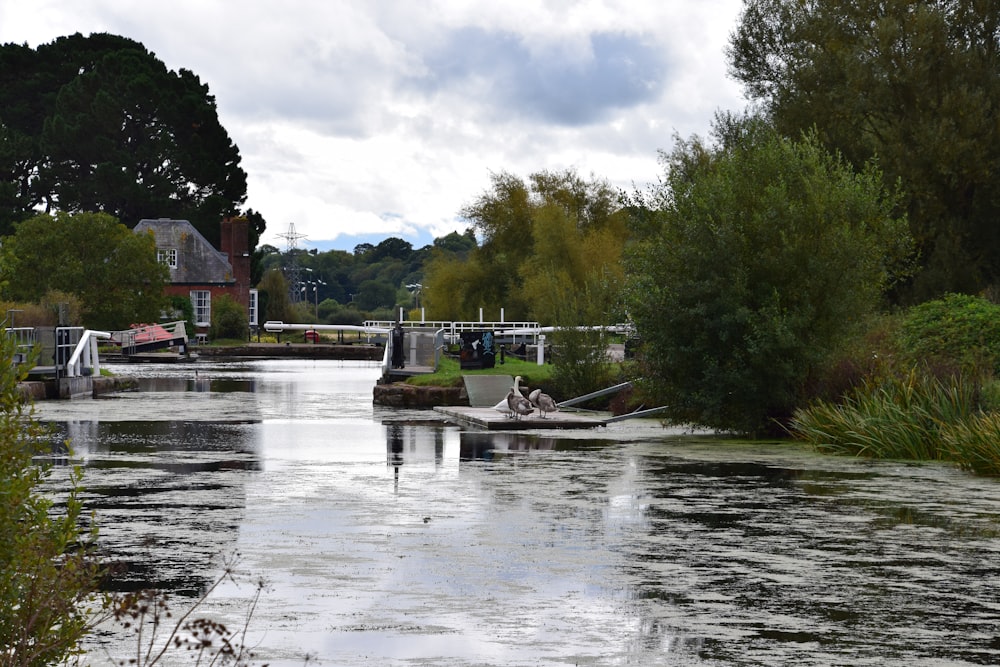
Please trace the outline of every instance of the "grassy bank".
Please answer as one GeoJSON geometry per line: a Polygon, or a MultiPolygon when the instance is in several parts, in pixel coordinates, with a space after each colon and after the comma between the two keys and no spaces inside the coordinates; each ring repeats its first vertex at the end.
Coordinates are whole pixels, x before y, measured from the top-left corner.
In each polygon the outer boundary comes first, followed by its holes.
{"type": "Polygon", "coordinates": [[[492,368],[471,370],[467,369],[461,369],[459,361],[448,357],[441,357],[436,373],[410,377],[406,383],[418,386],[443,386],[447,387],[462,385],[462,375],[500,375],[521,376],[523,385],[541,385],[550,381],[553,373],[553,366],[549,364],[541,365],[511,357],[507,357],[504,364],[499,364],[492,368]]]}

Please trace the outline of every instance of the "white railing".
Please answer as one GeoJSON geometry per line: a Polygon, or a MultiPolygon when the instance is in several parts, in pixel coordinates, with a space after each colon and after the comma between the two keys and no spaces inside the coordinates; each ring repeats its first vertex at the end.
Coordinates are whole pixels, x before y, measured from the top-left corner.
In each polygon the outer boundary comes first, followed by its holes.
{"type": "Polygon", "coordinates": [[[77,377],[83,375],[83,369],[90,369],[92,375],[100,375],[100,363],[98,349],[98,340],[111,338],[112,334],[108,332],[89,330],[84,330],[70,357],[66,364],[66,377],[77,377]]]}

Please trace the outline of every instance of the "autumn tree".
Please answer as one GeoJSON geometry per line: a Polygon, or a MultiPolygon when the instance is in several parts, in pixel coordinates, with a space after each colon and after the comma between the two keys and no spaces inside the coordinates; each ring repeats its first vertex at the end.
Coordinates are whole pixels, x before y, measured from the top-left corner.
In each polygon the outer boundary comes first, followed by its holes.
{"type": "Polygon", "coordinates": [[[718,119],[714,146],[699,139],[679,140],[673,152],[663,156],[665,179],[647,198],[648,208],[658,214],[658,231],[639,244],[629,261],[629,307],[642,338],[645,388],[667,407],[669,417],[675,421],[756,435],[772,431],[804,401],[806,382],[873,311],[888,283],[905,275],[910,246],[905,220],[892,214],[896,200],[884,190],[880,173],[870,166],[858,174],[841,159],[826,152],[813,135],[797,140],[783,138],[761,119],[718,119]]]}
{"type": "Polygon", "coordinates": [[[496,314],[503,307],[507,319],[536,319],[551,324],[576,324],[613,321],[620,316],[613,303],[622,279],[620,257],[627,235],[626,219],[618,204],[617,193],[602,179],[584,180],[572,171],[533,173],[527,181],[506,172],[492,175],[493,187],[462,209],[462,215],[471,222],[483,243],[469,251],[467,258],[439,250],[428,267],[423,292],[433,318],[473,319],[481,307],[496,314]]]}
{"type": "Polygon", "coordinates": [[[109,215],[102,213],[84,213],[72,214],[60,212],[55,215],[41,214],[19,223],[14,234],[6,238],[0,250],[0,275],[3,281],[2,294],[12,300],[39,302],[48,292],[59,291],[80,297],[83,321],[90,328],[115,330],[126,328],[134,322],[157,322],[164,305],[163,288],[169,277],[168,268],[156,259],[155,241],[151,235],[137,234],[109,215]]]}
{"type": "Polygon", "coordinates": [[[973,293],[1000,281],[1000,199],[994,195],[1000,187],[1000,4],[973,0],[863,0],[847,3],[824,0],[747,0],[729,46],[730,69],[751,98],[760,102],[782,134],[793,137],[811,128],[826,148],[839,152],[858,168],[872,158],[877,159],[888,184],[901,183],[906,194],[902,204],[921,254],[922,269],[904,296],[917,301],[951,291],[973,293]]]}

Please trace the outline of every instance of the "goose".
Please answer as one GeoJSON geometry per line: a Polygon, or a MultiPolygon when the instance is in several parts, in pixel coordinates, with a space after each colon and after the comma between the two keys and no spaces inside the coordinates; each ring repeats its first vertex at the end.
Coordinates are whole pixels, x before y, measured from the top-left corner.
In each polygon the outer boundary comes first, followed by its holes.
{"type": "MultiPolygon", "coordinates": [[[[510,391],[507,396],[500,400],[494,407],[495,410],[510,418],[514,416],[508,400],[512,397],[510,391]]],[[[520,387],[520,383],[523,378],[517,375],[514,379],[514,383],[513,392],[514,396],[523,397],[523,393],[520,387]]]]}
{"type": "Polygon", "coordinates": [[[520,394],[515,395],[515,388],[512,387],[507,396],[507,400],[508,406],[515,420],[525,415],[531,414],[534,410],[529,401],[520,394]]]}
{"type": "Polygon", "coordinates": [[[532,405],[539,409],[541,418],[546,418],[546,413],[558,411],[558,407],[552,397],[542,392],[541,389],[536,389],[529,394],[529,400],[532,405]]]}

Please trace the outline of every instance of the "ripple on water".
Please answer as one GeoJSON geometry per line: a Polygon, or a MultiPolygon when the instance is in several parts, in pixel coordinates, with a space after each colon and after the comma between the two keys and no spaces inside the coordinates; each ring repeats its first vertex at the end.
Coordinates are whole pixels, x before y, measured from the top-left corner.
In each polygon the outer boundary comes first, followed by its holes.
{"type": "Polygon", "coordinates": [[[361,365],[286,361],[196,366],[205,391],[188,382],[192,367],[131,367],[126,372],[153,377],[148,390],[106,400],[42,404],[39,412],[73,438],[76,457],[86,465],[87,502],[95,510],[105,551],[123,563],[120,588],[152,583],[193,595],[220,574],[222,557],[238,550],[242,577],[219,587],[203,608],[208,615],[239,625],[256,575],[269,581],[249,629],[262,663],[301,664],[305,652],[334,665],[616,665],[815,665],[994,664],[1000,661],[998,583],[1000,496],[996,483],[938,465],[905,465],[823,457],[786,443],[739,443],[663,429],[654,421],[622,422],[601,430],[563,433],[481,433],[443,425],[429,413],[372,408],[370,391],[378,370],[361,365]]]}

